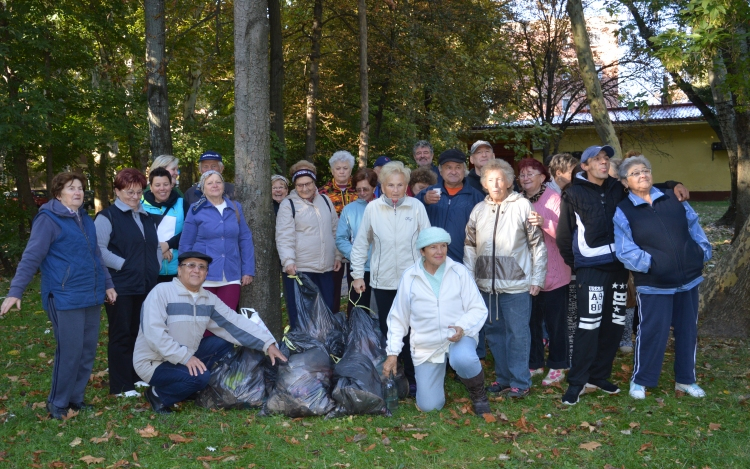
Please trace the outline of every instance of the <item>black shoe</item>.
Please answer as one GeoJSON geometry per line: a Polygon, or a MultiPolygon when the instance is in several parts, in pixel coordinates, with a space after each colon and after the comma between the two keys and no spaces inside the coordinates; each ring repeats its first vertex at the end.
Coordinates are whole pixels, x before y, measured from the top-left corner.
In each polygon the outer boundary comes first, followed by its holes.
{"type": "Polygon", "coordinates": [[[54,405],[50,402],[46,402],[46,407],[48,411],[52,418],[59,420],[63,420],[67,416],[68,412],[68,408],[61,408],[54,405]]]}
{"type": "Polygon", "coordinates": [[[565,393],[562,398],[562,403],[568,405],[574,405],[578,403],[580,394],[583,394],[585,387],[578,385],[570,385],[565,393]]]}
{"type": "Polygon", "coordinates": [[[417,387],[416,383],[411,383],[413,384],[409,384],[409,396],[412,398],[416,398],[417,391],[417,387]]]}
{"type": "Polygon", "coordinates": [[[96,407],[95,406],[91,404],[83,402],[77,403],[71,402],[70,404],[69,402],[69,407],[75,411],[82,411],[80,410],[87,411],[92,410],[96,407]]]}
{"type": "Polygon", "coordinates": [[[620,392],[619,387],[604,379],[599,380],[590,380],[586,385],[586,392],[594,392],[597,388],[608,394],[616,394],[620,392]]]}
{"type": "Polygon", "coordinates": [[[154,387],[148,387],[144,393],[148,402],[149,402],[151,406],[153,411],[158,414],[168,414],[173,413],[171,409],[163,404],[159,397],[154,394],[154,387]]]}
{"type": "Polygon", "coordinates": [[[498,382],[493,382],[491,385],[486,388],[486,391],[491,393],[500,394],[505,394],[509,392],[510,392],[511,388],[509,385],[505,385],[501,384],[498,382]]]}

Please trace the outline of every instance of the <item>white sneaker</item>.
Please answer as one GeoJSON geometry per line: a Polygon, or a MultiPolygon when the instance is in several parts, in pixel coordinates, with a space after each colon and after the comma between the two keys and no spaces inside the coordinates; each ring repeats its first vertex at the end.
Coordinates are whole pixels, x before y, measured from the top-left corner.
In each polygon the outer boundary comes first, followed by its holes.
{"type": "Polygon", "coordinates": [[[544,368],[540,368],[536,369],[529,369],[529,370],[531,377],[533,377],[541,375],[544,373],[544,368]]]}
{"type": "Polygon", "coordinates": [[[644,386],[635,383],[631,381],[630,384],[629,394],[633,399],[641,400],[645,399],[646,395],[646,391],[644,386]]]}
{"type": "Polygon", "coordinates": [[[136,388],[149,387],[151,385],[143,381],[139,381],[134,384],[136,388]]]}
{"type": "Polygon", "coordinates": [[[705,391],[701,388],[695,383],[691,384],[687,384],[675,383],[675,389],[676,391],[685,393],[693,397],[698,398],[702,398],[706,396],[705,391]]]}
{"type": "Polygon", "coordinates": [[[120,398],[135,397],[140,397],[141,395],[142,394],[134,390],[130,390],[123,393],[116,394],[115,396],[120,398]]]}

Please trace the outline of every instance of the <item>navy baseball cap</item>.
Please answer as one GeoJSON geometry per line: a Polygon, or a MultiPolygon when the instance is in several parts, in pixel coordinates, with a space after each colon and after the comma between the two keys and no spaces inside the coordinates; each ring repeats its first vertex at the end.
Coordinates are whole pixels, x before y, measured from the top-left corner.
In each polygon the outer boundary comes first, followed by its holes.
{"type": "Polygon", "coordinates": [[[212,161],[210,160],[222,162],[222,158],[221,155],[216,152],[211,151],[207,151],[203,153],[202,153],[199,159],[199,162],[204,161],[212,161]]]}
{"type": "Polygon", "coordinates": [[[614,156],[614,149],[608,145],[602,146],[592,146],[587,148],[582,154],[580,161],[582,163],[586,162],[590,158],[596,157],[600,151],[605,151],[608,157],[614,156]]]}
{"type": "Polygon", "coordinates": [[[383,166],[388,163],[392,161],[391,160],[388,156],[384,155],[380,155],[375,161],[373,168],[383,166]]]}

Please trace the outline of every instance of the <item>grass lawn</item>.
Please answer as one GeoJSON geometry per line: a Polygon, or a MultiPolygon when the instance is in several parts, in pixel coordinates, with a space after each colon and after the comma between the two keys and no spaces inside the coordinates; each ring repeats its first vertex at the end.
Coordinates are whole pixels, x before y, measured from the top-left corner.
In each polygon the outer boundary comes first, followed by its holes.
{"type": "MultiPolygon", "coordinates": [[[[50,383],[50,373],[55,344],[45,312],[41,311],[38,279],[24,294],[22,312],[11,311],[0,323],[0,462],[0,467],[26,468],[101,467],[197,468],[209,467],[298,468],[434,468],[511,467],[632,468],[637,467],[682,468],[750,468],[748,409],[750,398],[750,341],[699,339],[698,381],[708,394],[704,400],[675,396],[672,368],[673,350],[668,349],[660,384],[641,402],[627,397],[627,385],[632,367],[632,356],[617,356],[612,380],[624,388],[620,395],[610,396],[599,393],[585,395],[575,407],[561,405],[562,388],[543,389],[537,376],[530,396],[522,401],[493,400],[490,422],[471,415],[465,389],[448,377],[446,383],[448,401],[443,411],[424,414],[417,412],[411,399],[404,400],[393,418],[361,416],[330,420],[315,418],[256,417],[257,411],[207,411],[187,402],[178,413],[168,416],[154,416],[144,398],[122,400],[107,396],[106,315],[102,317],[101,342],[86,399],[97,407],[63,422],[48,419],[44,406],[50,383]]],[[[693,204],[705,220],[713,221],[723,213],[721,204],[693,204]]],[[[709,235],[719,246],[728,233],[718,229],[709,235]]],[[[0,291],[7,292],[7,279],[0,282],[0,291]]]]}

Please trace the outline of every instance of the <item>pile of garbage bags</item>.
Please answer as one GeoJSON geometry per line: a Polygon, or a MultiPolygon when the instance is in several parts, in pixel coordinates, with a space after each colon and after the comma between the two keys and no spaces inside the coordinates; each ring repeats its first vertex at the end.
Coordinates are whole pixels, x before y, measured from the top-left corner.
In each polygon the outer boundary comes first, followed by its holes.
{"type": "MultiPolygon", "coordinates": [[[[285,333],[280,350],[289,360],[285,363],[278,360],[274,367],[262,352],[239,347],[215,365],[208,387],[198,394],[196,404],[204,407],[232,409],[243,408],[262,408],[260,415],[282,414],[291,417],[324,416],[328,418],[356,414],[389,415],[383,394],[382,368],[386,358],[383,338],[376,318],[363,308],[353,308],[347,321],[343,313],[333,314],[324,302],[316,285],[305,274],[299,274],[295,287],[298,316],[296,328],[285,333]]],[[[396,378],[401,398],[408,396],[408,383],[400,370],[396,378]]]]}

